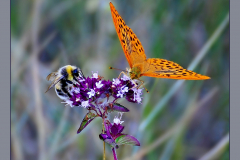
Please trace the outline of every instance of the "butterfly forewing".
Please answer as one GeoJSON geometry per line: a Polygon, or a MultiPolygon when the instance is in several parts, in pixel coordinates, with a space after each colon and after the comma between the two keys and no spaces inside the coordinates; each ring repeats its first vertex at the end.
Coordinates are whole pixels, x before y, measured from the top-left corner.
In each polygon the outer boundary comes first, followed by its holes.
{"type": "Polygon", "coordinates": [[[132,30],[126,25],[124,21],[118,13],[114,6],[113,6],[111,2],[110,1],[110,6],[114,24],[117,33],[121,44],[124,51],[126,57],[131,68],[137,63],[141,63],[146,60],[146,56],[144,52],[144,50],[139,40],[132,30]]]}
{"type": "Polygon", "coordinates": [[[149,67],[145,68],[142,74],[140,75],[145,76],[162,78],[176,79],[195,80],[199,80],[210,79],[210,77],[195,73],[195,72],[185,69],[178,64],[164,59],[152,58],[147,59],[147,61],[148,65],[144,65],[149,67]]]}

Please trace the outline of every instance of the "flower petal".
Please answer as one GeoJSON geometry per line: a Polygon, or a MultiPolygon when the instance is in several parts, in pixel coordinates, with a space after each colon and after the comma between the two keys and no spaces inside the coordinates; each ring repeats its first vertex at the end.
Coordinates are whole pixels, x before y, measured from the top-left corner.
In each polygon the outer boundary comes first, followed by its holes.
{"type": "Polygon", "coordinates": [[[99,137],[100,139],[107,143],[112,147],[117,147],[117,145],[113,139],[107,135],[105,134],[100,134],[99,137]]]}
{"type": "Polygon", "coordinates": [[[118,134],[118,129],[119,131],[118,127],[119,128],[117,124],[116,126],[115,122],[111,128],[111,132],[113,136],[114,136],[118,134]]]}
{"type": "Polygon", "coordinates": [[[118,132],[119,133],[121,133],[123,131],[124,127],[125,126],[121,126],[119,123],[118,132]]]}

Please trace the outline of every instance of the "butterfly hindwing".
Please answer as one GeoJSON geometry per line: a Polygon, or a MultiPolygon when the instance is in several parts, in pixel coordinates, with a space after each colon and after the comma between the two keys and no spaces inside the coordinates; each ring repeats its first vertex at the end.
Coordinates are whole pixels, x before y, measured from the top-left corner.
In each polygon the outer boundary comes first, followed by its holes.
{"type": "Polygon", "coordinates": [[[153,58],[149,58],[148,60],[147,58],[147,63],[149,64],[147,68],[144,68],[144,70],[142,74],[140,75],[145,76],[161,78],[177,79],[194,80],[199,80],[210,79],[210,77],[195,73],[195,72],[185,69],[178,64],[164,59],[153,58]]]}

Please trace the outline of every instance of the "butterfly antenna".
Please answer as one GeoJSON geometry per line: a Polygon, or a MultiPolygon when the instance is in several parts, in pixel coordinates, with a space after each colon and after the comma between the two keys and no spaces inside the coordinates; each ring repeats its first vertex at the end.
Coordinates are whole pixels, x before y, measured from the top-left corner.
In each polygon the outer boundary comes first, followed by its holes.
{"type": "Polygon", "coordinates": [[[125,72],[129,72],[125,70],[124,70],[111,67],[108,68],[110,69],[119,70],[125,72]]]}

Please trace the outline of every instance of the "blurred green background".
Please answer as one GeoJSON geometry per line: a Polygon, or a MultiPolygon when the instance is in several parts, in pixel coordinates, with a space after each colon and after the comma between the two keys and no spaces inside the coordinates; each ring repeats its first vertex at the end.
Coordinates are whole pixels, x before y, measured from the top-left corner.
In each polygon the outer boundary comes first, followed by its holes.
{"type": "MultiPolygon", "coordinates": [[[[210,159],[225,160],[229,159],[228,133],[229,129],[229,25],[228,21],[229,1],[225,0],[167,0],[113,0],[112,2],[126,23],[135,33],[141,41],[146,53],[147,57],[161,58],[176,62],[185,68],[189,67],[196,72],[210,76],[211,80],[201,81],[187,81],[142,77],[150,93],[144,92],[143,104],[137,105],[122,101],[124,105],[129,108],[130,112],[123,115],[125,129],[124,132],[137,137],[141,144],[141,147],[121,146],[117,151],[119,159],[183,160],[210,159]]],[[[81,68],[86,76],[91,76],[93,70],[97,72],[106,79],[116,78],[120,72],[108,69],[109,66],[125,69],[128,65],[116,33],[110,11],[108,0],[11,0],[11,155],[13,160],[57,160],[102,159],[103,148],[98,136],[101,131],[101,119],[95,120],[80,134],[75,134],[86,112],[83,108],[64,106],[56,95],[54,89],[44,93],[50,83],[45,79],[48,74],[67,64],[75,65],[81,68]]],[[[109,146],[106,146],[107,160],[113,159],[109,146]]],[[[111,121],[115,114],[110,115],[111,121]]]]}

